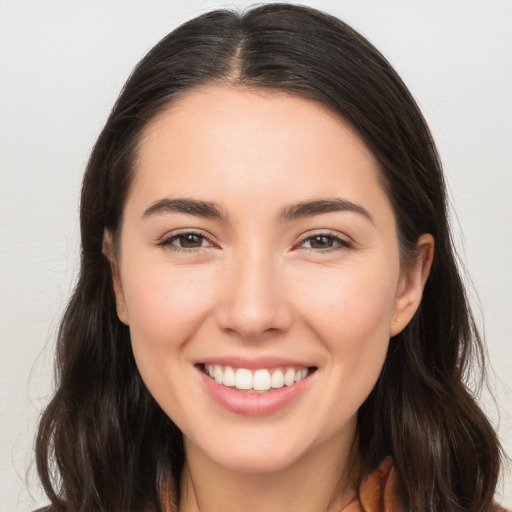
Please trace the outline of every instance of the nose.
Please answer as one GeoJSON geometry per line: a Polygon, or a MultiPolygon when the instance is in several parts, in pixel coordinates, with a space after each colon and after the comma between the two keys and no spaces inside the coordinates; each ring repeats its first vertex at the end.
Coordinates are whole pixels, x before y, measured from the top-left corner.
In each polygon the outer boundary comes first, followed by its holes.
{"type": "Polygon", "coordinates": [[[222,330],[239,336],[244,339],[256,339],[270,333],[284,332],[289,328],[292,322],[292,309],[286,295],[283,272],[278,262],[272,261],[272,256],[261,251],[255,251],[251,253],[241,254],[228,265],[219,291],[219,299],[216,310],[217,323],[222,330]]]}

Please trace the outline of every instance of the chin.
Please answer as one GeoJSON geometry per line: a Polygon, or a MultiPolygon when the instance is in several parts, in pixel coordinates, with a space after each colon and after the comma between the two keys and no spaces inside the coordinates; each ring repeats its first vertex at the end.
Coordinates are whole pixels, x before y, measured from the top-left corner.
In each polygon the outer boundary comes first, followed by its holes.
{"type": "Polygon", "coordinates": [[[268,450],[244,450],[242,446],[241,449],[234,449],[227,453],[218,454],[218,458],[215,461],[218,465],[228,470],[235,472],[251,474],[264,474],[275,473],[289,468],[295,465],[298,461],[298,453],[278,453],[268,450]]]}
{"type": "Polygon", "coordinates": [[[218,467],[231,471],[245,473],[275,473],[293,466],[310,450],[310,444],[303,440],[293,439],[279,432],[261,432],[265,430],[260,428],[259,430],[249,429],[241,429],[235,434],[211,437],[204,443],[194,443],[190,440],[185,441],[187,452],[194,451],[203,458],[209,459],[211,463],[218,467]]]}

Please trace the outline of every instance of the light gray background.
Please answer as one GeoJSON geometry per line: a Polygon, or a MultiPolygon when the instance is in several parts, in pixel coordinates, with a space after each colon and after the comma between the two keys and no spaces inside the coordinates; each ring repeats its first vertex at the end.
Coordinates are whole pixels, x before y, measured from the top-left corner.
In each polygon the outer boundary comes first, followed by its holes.
{"type": "MultiPolygon", "coordinates": [[[[0,509],[23,512],[45,503],[34,475],[32,445],[37,419],[51,392],[53,346],[60,313],[73,286],[78,258],[77,218],[79,182],[91,147],[129,71],[149,48],[176,25],[215,6],[247,6],[253,2],[134,0],[0,0],[0,477],[0,509]]],[[[512,453],[512,299],[512,205],[512,0],[320,0],[300,2],[331,12],[358,28],[388,57],[415,95],[432,129],[442,157],[456,214],[454,221],[455,239],[478,294],[471,293],[476,305],[484,312],[476,314],[481,326],[485,316],[485,329],[494,375],[491,380],[501,412],[499,431],[508,452],[512,453]]],[[[506,474],[501,492],[508,507],[512,506],[511,473],[506,474]]],[[[498,421],[498,410],[488,397],[484,397],[485,408],[494,421],[498,421]]]]}

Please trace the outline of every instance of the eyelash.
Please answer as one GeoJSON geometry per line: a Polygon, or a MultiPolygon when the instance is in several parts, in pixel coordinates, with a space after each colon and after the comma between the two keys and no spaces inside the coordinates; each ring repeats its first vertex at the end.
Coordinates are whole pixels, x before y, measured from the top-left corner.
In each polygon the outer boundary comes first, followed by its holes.
{"type": "Polygon", "coordinates": [[[214,247],[215,245],[209,237],[202,232],[191,230],[187,230],[181,232],[175,233],[170,236],[164,238],[156,244],[159,246],[173,251],[179,252],[183,252],[187,253],[194,252],[207,248],[214,247]],[[202,245],[198,247],[190,248],[181,247],[173,243],[176,241],[187,236],[195,236],[201,239],[201,244],[205,241],[210,245],[204,246],[202,245]]]}
{"type": "Polygon", "coordinates": [[[327,232],[318,232],[316,233],[309,233],[303,236],[295,246],[295,247],[299,248],[303,248],[307,250],[312,253],[319,254],[325,254],[330,253],[334,251],[345,250],[351,248],[352,244],[348,241],[332,233],[327,232]],[[302,247],[305,242],[312,240],[316,238],[323,238],[338,245],[333,247],[325,248],[302,247]]]}
{"type": "MultiPolygon", "coordinates": [[[[189,253],[216,246],[211,239],[202,232],[191,230],[186,230],[166,237],[157,243],[158,246],[172,250],[172,251],[189,253]],[[201,239],[201,245],[198,247],[187,248],[178,246],[173,242],[189,236],[194,236],[201,239]],[[203,246],[202,244],[205,240],[209,245],[203,246]]],[[[312,253],[319,254],[326,254],[335,251],[348,249],[352,247],[351,243],[344,239],[331,233],[319,232],[314,234],[309,233],[300,238],[297,244],[292,248],[297,249],[303,248],[312,253]],[[316,238],[320,238],[327,239],[328,242],[338,244],[333,247],[323,248],[303,247],[303,244],[308,241],[311,241],[316,238]]]]}

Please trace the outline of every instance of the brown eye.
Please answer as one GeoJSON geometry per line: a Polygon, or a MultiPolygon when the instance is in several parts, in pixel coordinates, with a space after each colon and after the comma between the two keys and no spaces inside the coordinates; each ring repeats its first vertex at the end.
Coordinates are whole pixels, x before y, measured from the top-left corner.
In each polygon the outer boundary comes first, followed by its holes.
{"type": "Polygon", "coordinates": [[[202,247],[205,240],[203,236],[191,233],[175,236],[172,242],[182,248],[195,248],[202,247]]]}
{"type": "Polygon", "coordinates": [[[195,232],[183,232],[169,237],[161,241],[158,245],[176,250],[191,250],[205,248],[212,246],[211,242],[203,235],[195,232]]]}
{"type": "Polygon", "coordinates": [[[303,239],[301,243],[301,247],[313,250],[322,251],[322,250],[326,251],[346,248],[351,246],[348,242],[336,236],[327,234],[317,234],[303,239]]]}
{"type": "Polygon", "coordinates": [[[332,237],[327,236],[323,235],[318,235],[320,236],[315,236],[309,239],[309,247],[315,249],[322,249],[329,248],[333,247],[334,241],[332,237]]]}

